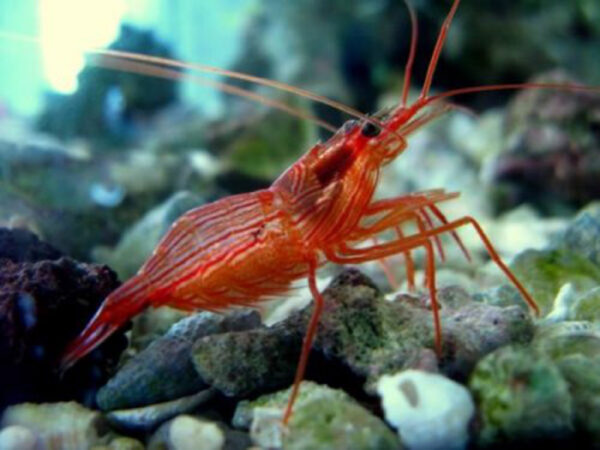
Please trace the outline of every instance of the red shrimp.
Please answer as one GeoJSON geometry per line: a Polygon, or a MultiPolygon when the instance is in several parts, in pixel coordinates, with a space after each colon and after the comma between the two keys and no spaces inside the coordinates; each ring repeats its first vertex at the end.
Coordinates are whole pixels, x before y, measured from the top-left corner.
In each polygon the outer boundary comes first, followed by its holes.
{"type": "MultiPolygon", "coordinates": [[[[221,311],[233,306],[252,306],[272,296],[285,294],[294,281],[306,278],[314,301],[314,308],[304,340],[292,390],[284,416],[284,424],[289,420],[323,308],[323,298],[316,285],[316,271],[326,263],[355,264],[378,260],[400,253],[404,254],[409,285],[414,285],[414,272],[411,252],[418,248],[425,249],[426,284],[429,292],[435,332],[435,348],[439,355],[442,349],[441,329],[436,292],[435,251],[444,259],[439,235],[450,232],[468,258],[468,254],[456,233],[457,229],[470,225],[477,232],[491,258],[515,286],[533,311],[539,313],[537,304],[504,263],[477,221],[468,215],[449,222],[439,208],[439,203],[458,197],[441,189],[408,194],[376,201],[374,195],[382,168],[401,154],[407,147],[407,139],[412,132],[456,107],[443,101],[449,97],[470,92],[530,88],[547,88],[573,90],[597,90],[585,86],[532,83],[484,86],[459,89],[436,95],[430,95],[433,76],[453,17],[460,2],[455,0],[440,30],[419,98],[407,106],[411,70],[415,56],[417,32],[414,10],[409,6],[413,32],[400,105],[376,119],[367,117],[345,108],[361,120],[348,122],[327,141],[315,145],[266,189],[229,197],[189,211],[177,220],[136,275],[110,294],[82,333],[68,348],[62,361],[63,368],[67,368],[91,351],[131,318],[146,308],[167,305],[186,310],[221,311]],[[392,230],[397,237],[387,241],[377,240],[381,233],[392,230]],[[416,226],[413,234],[403,235],[402,226],[411,223],[416,226]]],[[[152,74],[169,78],[182,75],[164,68],[183,64],[163,59],[113,52],[112,56],[122,58],[118,68],[123,68],[123,60],[153,62],[152,74]]],[[[130,66],[128,70],[149,72],[148,67],[130,66]]],[[[300,90],[276,83],[268,84],[296,92],[300,90]]],[[[265,80],[241,74],[233,74],[257,82],[265,80]]],[[[324,101],[316,95],[300,91],[302,95],[324,101]]],[[[340,106],[329,100],[329,105],[340,106]]]]}

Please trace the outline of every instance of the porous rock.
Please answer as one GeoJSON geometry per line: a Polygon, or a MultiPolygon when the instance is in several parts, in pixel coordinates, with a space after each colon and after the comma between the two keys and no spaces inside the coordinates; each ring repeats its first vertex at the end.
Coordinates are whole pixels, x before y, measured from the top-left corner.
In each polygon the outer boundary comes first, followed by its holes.
{"type": "Polygon", "coordinates": [[[37,251],[38,240],[19,232],[3,232],[5,242],[25,243],[23,249],[6,250],[4,256],[14,257],[18,260],[0,259],[0,364],[3,368],[3,382],[0,386],[0,409],[7,405],[27,401],[46,401],[78,399],[89,404],[93,401],[94,392],[110,375],[126,343],[122,332],[117,332],[62,377],[57,372],[56,364],[67,345],[84,327],[106,296],[119,285],[116,276],[108,267],[81,263],[69,258],[31,262],[26,260],[57,255],[48,245],[42,243],[37,251]]]}
{"type": "Polygon", "coordinates": [[[238,408],[246,412],[236,412],[237,422],[240,423],[239,416],[252,417],[251,436],[255,444],[265,448],[282,447],[288,449],[338,448],[355,449],[398,449],[402,447],[396,436],[381,420],[370,413],[342,391],[309,382],[303,382],[286,431],[282,427],[281,419],[290,394],[290,389],[263,396],[251,402],[242,402],[238,408]]]}
{"type": "Polygon", "coordinates": [[[480,423],[478,440],[482,445],[501,444],[512,444],[530,441],[542,442],[554,439],[565,439],[571,436],[574,429],[573,419],[574,407],[568,384],[551,358],[543,353],[534,352],[527,348],[509,346],[500,349],[486,357],[477,364],[469,383],[469,388],[473,392],[478,408],[480,423]]]}

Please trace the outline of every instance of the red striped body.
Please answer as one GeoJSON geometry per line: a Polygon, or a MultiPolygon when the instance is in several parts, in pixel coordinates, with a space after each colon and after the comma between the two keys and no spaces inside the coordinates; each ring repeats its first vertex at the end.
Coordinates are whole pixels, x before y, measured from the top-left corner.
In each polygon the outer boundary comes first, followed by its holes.
{"type": "Polygon", "coordinates": [[[142,267],[138,275],[148,283],[150,293],[148,297],[153,305],[169,304],[175,307],[197,309],[223,309],[236,304],[254,304],[264,296],[281,294],[287,290],[292,281],[306,275],[306,268],[303,259],[303,244],[299,236],[289,225],[289,215],[280,206],[275,194],[270,189],[246,194],[232,196],[190,211],[177,220],[157,248],[154,254],[142,267]]]}

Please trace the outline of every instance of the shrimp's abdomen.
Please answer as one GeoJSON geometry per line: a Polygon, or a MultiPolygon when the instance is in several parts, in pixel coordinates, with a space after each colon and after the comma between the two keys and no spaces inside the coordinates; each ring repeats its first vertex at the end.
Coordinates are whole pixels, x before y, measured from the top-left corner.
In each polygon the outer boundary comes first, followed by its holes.
{"type": "Polygon", "coordinates": [[[306,275],[307,269],[303,256],[302,246],[290,226],[286,213],[275,206],[274,195],[271,191],[265,190],[230,197],[190,211],[178,219],[159,245],[154,254],[140,270],[139,275],[150,281],[150,301],[155,306],[167,304],[176,308],[189,309],[221,310],[236,305],[246,305],[255,303],[267,296],[285,293],[293,281],[306,275]]]}
{"type": "Polygon", "coordinates": [[[166,305],[185,310],[224,310],[231,306],[254,304],[268,297],[285,293],[293,281],[306,276],[308,270],[302,244],[290,224],[287,214],[276,206],[273,192],[267,190],[229,197],[189,211],[177,220],[136,275],[107,297],[100,309],[82,333],[69,347],[61,363],[64,369],[94,349],[118,328],[147,307],[166,305]]]}

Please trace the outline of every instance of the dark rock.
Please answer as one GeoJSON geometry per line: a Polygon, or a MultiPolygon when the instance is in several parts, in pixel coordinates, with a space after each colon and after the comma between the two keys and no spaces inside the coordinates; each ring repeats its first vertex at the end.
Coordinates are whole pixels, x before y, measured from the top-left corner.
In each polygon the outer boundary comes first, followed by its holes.
{"type": "Polygon", "coordinates": [[[219,315],[211,313],[200,313],[182,320],[171,327],[166,335],[156,340],[145,349],[128,361],[106,385],[98,392],[97,402],[102,410],[111,410],[138,407],[168,401],[197,392],[207,387],[206,382],[198,376],[191,359],[191,349],[195,341],[205,336],[214,334],[218,336],[232,330],[246,330],[260,326],[260,317],[256,311],[237,311],[228,315],[219,315]]]}
{"type": "MultiPolygon", "coordinates": [[[[600,95],[592,92],[569,92],[554,90],[529,90],[518,95],[509,107],[507,115],[507,147],[496,163],[494,178],[506,192],[499,208],[508,208],[526,201],[549,213],[556,213],[582,206],[600,195],[600,187],[597,182],[600,175],[600,136],[597,131],[600,120],[600,95]]],[[[556,71],[536,78],[533,82],[566,83],[575,83],[564,73],[556,71]]]]}
{"type": "MultiPolygon", "coordinates": [[[[2,382],[0,386],[0,409],[11,404],[27,401],[37,402],[76,399],[88,405],[93,402],[95,391],[109,376],[126,344],[123,333],[116,333],[102,345],[63,376],[57,373],[57,363],[66,346],[83,328],[107,295],[119,285],[116,276],[107,266],[80,263],[67,257],[53,261],[19,262],[0,259],[0,364],[2,368],[2,382]]],[[[23,259],[54,254],[50,246],[43,244],[38,251],[32,245],[21,251],[15,249],[11,254],[23,259]]],[[[5,233],[5,240],[16,242],[25,235],[16,232],[16,237],[10,238],[5,233]]],[[[24,240],[31,245],[35,240],[29,237],[24,240]]]]}
{"type": "Polygon", "coordinates": [[[37,236],[29,231],[24,229],[14,229],[0,228],[0,259],[8,259],[15,263],[24,262],[34,262],[42,260],[54,260],[61,257],[62,253],[49,244],[39,240],[37,236]]]}

